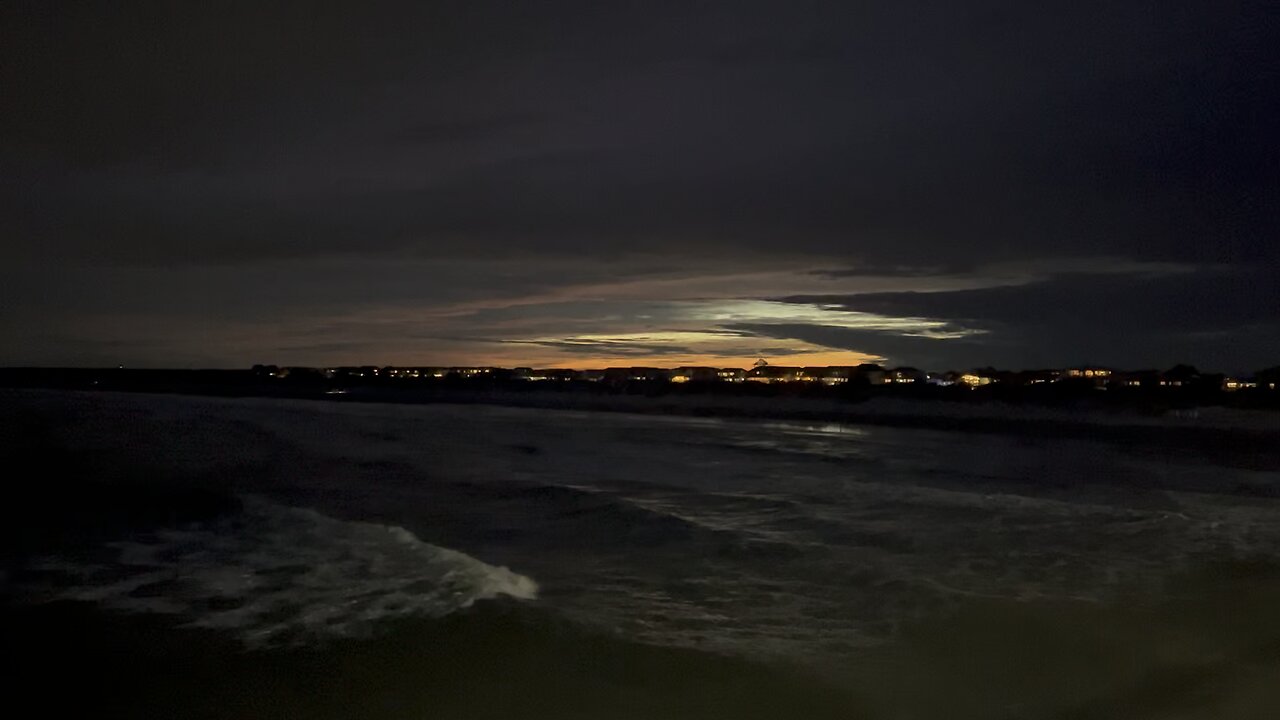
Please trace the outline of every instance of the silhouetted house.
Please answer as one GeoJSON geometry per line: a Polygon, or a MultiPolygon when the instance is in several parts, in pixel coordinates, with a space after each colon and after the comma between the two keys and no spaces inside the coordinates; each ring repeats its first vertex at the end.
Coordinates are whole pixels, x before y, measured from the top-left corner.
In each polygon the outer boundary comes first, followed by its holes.
{"type": "Polygon", "coordinates": [[[697,382],[711,382],[717,379],[717,369],[713,367],[695,366],[684,366],[673,369],[670,374],[669,380],[674,383],[697,382]]]}
{"type": "Polygon", "coordinates": [[[608,367],[603,372],[603,381],[611,385],[622,385],[627,383],[630,379],[630,368],[618,367],[608,367]]]}
{"type": "Polygon", "coordinates": [[[1259,370],[1255,375],[1255,378],[1258,383],[1260,388],[1273,391],[1280,390],[1280,366],[1259,370]]]}
{"type": "Polygon", "coordinates": [[[1111,377],[1113,373],[1111,369],[1095,366],[1080,366],[1082,367],[1069,368],[1064,371],[1060,377],[1070,379],[1081,379],[1100,380],[1105,381],[1111,377]]]}
{"type": "Polygon", "coordinates": [[[389,367],[381,369],[384,377],[389,377],[403,379],[407,379],[420,378],[422,374],[420,369],[416,368],[396,367],[389,367]]]}
{"type": "Polygon", "coordinates": [[[958,379],[960,384],[966,385],[971,388],[975,388],[990,385],[998,381],[999,377],[999,373],[991,368],[978,368],[960,374],[958,379]]]}
{"type": "Polygon", "coordinates": [[[264,378],[273,378],[279,369],[279,366],[271,365],[256,364],[251,367],[251,372],[255,377],[264,378]]]}
{"type": "Polygon", "coordinates": [[[824,368],[808,369],[814,371],[818,380],[824,384],[829,386],[842,385],[849,382],[852,377],[856,374],[856,368],[849,366],[829,366],[824,368]]]}
{"type": "Polygon", "coordinates": [[[823,367],[801,367],[796,374],[795,380],[801,382],[819,382],[827,369],[823,367]]]}
{"type": "Polygon", "coordinates": [[[748,381],[768,384],[777,383],[795,382],[801,378],[804,372],[803,368],[796,367],[775,366],[767,365],[758,365],[747,371],[745,379],[748,381]]]}
{"type": "Polygon", "coordinates": [[[1014,377],[1015,384],[1022,385],[1038,385],[1050,383],[1057,381],[1061,376],[1063,371],[1055,369],[1043,369],[1039,370],[1029,370],[1016,373],[1014,377]]]}
{"type": "Polygon", "coordinates": [[[490,367],[469,367],[464,366],[460,367],[454,367],[448,368],[447,376],[459,377],[467,379],[474,379],[485,378],[491,376],[496,368],[490,367]]]}
{"type": "Polygon", "coordinates": [[[661,368],[645,367],[612,367],[604,370],[604,381],[615,384],[625,384],[629,382],[639,382],[666,381],[669,376],[669,371],[661,368]]]}
{"type": "Polygon", "coordinates": [[[918,383],[923,384],[927,378],[926,374],[921,370],[911,367],[899,367],[885,372],[884,381],[887,384],[914,384],[918,383]]]}
{"type": "Polygon", "coordinates": [[[724,382],[743,382],[747,374],[746,370],[735,368],[721,368],[716,371],[717,380],[724,382]]]}
{"type": "Polygon", "coordinates": [[[856,367],[851,375],[850,379],[864,382],[871,385],[879,385],[885,383],[885,370],[882,366],[872,363],[863,363],[856,367]]]}
{"type": "Polygon", "coordinates": [[[579,371],[570,369],[533,369],[521,368],[520,379],[528,381],[553,381],[566,382],[578,379],[579,371]]]}
{"type": "Polygon", "coordinates": [[[293,366],[291,367],[281,368],[276,377],[287,377],[294,381],[305,380],[317,381],[325,379],[320,370],[311,367],[293,366]]]}
{"type": "Polygon", "coordinates": [[[672,372],[667,368],[644,367],[630,367],[631,379],[634,381],[657,382],[662,381],[668,381],[672,372]]]}
{"type": "Polygon", "coordinates": [[[1201,373],[1193,366],[1180,364],[1162,373],[1160,379],[1159,383],[1161,387],[1188,387],[1198,383],[1201,378],[1201,373]]]}
{"type": "Polygon", "coordinates": [[[1113,371],[1109,379],[1110,386],[1116,388],[1123,388],[1134,389],[1159,387],[1160,374],[1157,370],[1146,370],[1124,371],[1113,371]]]}

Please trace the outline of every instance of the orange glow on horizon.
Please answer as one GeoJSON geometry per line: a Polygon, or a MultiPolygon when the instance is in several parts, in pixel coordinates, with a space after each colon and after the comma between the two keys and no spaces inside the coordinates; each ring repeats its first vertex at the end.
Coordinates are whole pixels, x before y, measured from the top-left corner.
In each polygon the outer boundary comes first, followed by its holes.
{"type": "MultiPolygon", "coordinates": [[[[731,368],[750,368],[759,357],[708,355],[659,355],[655,356],[592,357],[571,358],[558,360],[541,367],[561,369],[590,369],[612,367],[643,367],[672,368],[685,366],[731,368]]],[[[770,365],[784,366],[854,366],[864,363],[877,363],[885,361],[883,357],[850,351],[817,351],[777,356],[765,356],[770,365]]]]}
{"type": "Polygon", "coordinates": [[[276,364],[307,366],[313,365],[330,367],[368,365],[398,367],[526,367],[540,369],[602,369],[610,367],[649,367],[666,369],[687,366],[748,369],[761,357],[774,366],[854,366],[864,363],[884,364],[887,358],[863,352],[799,347],[797,352],[786,354],[757,354],[740,351],[724,352],[636,355],[578,354],[530,345],[494,347],[497,352],[481,353],[466,350],[441,347],[427,352],[417,348],[381,353],[362,352],[354,356],[343,354],[322,359],[314,357],[280,358],[276,364]]]}

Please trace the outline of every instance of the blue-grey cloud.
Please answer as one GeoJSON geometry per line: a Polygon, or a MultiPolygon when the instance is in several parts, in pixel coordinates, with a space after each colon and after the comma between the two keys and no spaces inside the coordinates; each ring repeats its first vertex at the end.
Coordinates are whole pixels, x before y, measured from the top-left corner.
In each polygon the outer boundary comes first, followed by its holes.
{"type": "Polygon", "coordinates": [[[1059,365],[1068,362],[1097,361],[1129,366],[1155,366],[1178,358],[1214,367],[1248,369],[1273,364],[1280,354],[1280,289],[1263,269],[1215,268],[1187,274],[1069,274],[1034,283],[949,292],[911,292],[787,297],[786,302],[822,305],[838,316],[842,311],[928,317],[988,330],[976,343],[973,338],[922,345],[897,338],[841,333],[832,328],[804,330],[824,336],[843,347],[861,346],[870,352],[883,347],[887,354],[918,359],[949,360],[954,363],[1001,362],[1018,366],[1059,365]]]}

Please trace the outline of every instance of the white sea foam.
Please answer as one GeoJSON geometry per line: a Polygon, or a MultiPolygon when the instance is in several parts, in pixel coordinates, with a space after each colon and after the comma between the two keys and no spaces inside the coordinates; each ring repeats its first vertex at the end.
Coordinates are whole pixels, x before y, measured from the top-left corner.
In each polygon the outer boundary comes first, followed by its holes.
{"type": "Polygon", "coordinates": [[[59,598],[95,602],[117,610],[173,614],[194,626],[236,631],[250,647],[367,634],[377,621],[408,617],[440,617],[498,595],[532,601],[538,594],[536,581],[505,568],[489,565],[463,553],[425,543],[402,527],[334,519],[309,509],[286,507],[258,499],[247,499],[243,513],[218,523],[158,532],[148,538],[111,544],[118,553],[117,563],[107,566],[57,562],[46,566],[71,582],[57,594],[59,598]]]}

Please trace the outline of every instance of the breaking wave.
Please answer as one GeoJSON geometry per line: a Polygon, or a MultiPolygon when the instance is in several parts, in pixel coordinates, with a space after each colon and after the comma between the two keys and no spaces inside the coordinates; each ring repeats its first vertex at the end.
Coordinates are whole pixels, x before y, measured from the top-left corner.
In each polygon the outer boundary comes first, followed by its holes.
{"type": "Polygon", "coordinates": [[[249,647],[299,643],[327,638],[369,635],[379,621],[410,617],[441,617],[486,599],[504,596],[524,600],[537,599],[538,587],[534,579],[480,561],[464,553],[425,543],[403,527],[335,519],[308,509],[288,507],[249,497],[242,513],[212,523],[156,531],[139,538],[108,544],[115,561],[91,564],[50,558],[43,568],[62,578],[53,599],[93,602],[115,610],[166,614],[182,618],[187,625],[236,632],[249,647]]]}

